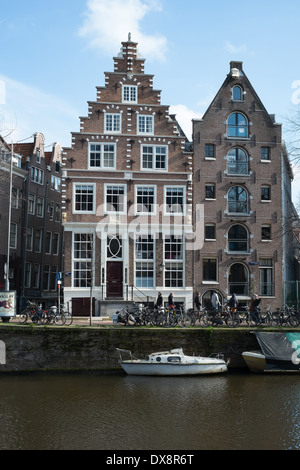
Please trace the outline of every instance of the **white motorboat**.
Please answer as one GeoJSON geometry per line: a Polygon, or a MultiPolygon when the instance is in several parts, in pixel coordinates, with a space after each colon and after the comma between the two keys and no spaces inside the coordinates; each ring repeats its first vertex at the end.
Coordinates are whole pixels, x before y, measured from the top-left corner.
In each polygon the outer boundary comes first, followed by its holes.
{"type": "Polygon", "coordinates": [[[225,361],[224,356],[220,354],[208,357],[194,356],[189,356],[184,354],[182,348],[174,349],[167,351],[153,353],[149,355],[144,359],[138,359],[134,357],[130,351],[117,348],[119,355],[119,362],[124,371],[129,375],[166,376],[200,375],[227,372],[227,361],[225,361]],[[123,353],[129,354],[129,359],[123,359],[123,353]]]}
{"type": "Polygon", "coordinates": [[[264,354],[260,351],[246,351],[242,353],[242,356],[251,372],[264,372],[266,369],[266,358],[264,354]]]}

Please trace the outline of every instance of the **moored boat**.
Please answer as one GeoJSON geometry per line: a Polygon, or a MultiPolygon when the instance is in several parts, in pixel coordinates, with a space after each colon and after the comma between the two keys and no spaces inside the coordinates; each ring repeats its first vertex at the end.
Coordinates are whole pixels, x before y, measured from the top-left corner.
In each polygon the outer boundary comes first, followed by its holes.
{"type": "Polygon", "coordinates": [[[222,373],[227,371],[227,362],[223,355],[218,354],[218,355],[208,357],[194,356],[189,356],[184,354],[182,348],[173,349],[169,351],[156,352],[149,355],[144,359],[138,359],[134,357],[130,351],[117,348],[119,355],[119,362],[124,371],[129,375],[141,375],[164,376],[172,376],[195,375],[222,373]],[[123,356],[124,352],[130,355],[129,359],[124,359],[123,356]]]}
{"type": "Polygon", "coordinates": [[[254,332],[260,347],[262,351],[246,351],[242,353],[242,355],[251,372],[300,372],[300,332],[289,332],[285,333],[281,332],[254,332]]]}

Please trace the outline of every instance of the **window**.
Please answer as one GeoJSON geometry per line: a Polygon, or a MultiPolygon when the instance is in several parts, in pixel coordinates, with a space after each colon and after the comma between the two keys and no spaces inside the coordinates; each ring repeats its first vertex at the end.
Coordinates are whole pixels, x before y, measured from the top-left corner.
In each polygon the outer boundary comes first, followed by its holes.
{"type": "Polygon", "coordinates": [[[168,214],[180,214],[180,215],[184,214],[185,204],[185,192],[184,188],[172,187],[166,187],[165,190],[165,212],[168,214]]]}
{"type": "Polygon", "coordinates": [[[150,234],[145,236],[139,236],[136,238],[135,249],[135,253],[136,269],[135,274],[137,287],[154,287],[154,240],[150,234]]]}
{"type": "Polygon", "coordinates": [[[155,205],[156,193],[155,189],[157,189],[153,186],[137,186],[136,189],[136,212],[139,213],[150,214],[154,214],[155,212],[155,205]]]}
{"type": "Polygon", "coordinates": [[[45,265],[43,281],[43,290],[45,291],[49,291],[50,285],[50,267],[49,265],[45,265]]]}
{"type": "Polygon", "coordinates": [[[264,161],[270,161],[271,159],[271,155],[270,148],[268,147],[261,147],[261,160],[264,161]]]}
{"type": "Polygon", "coordinates": [[[53,250],[53,255],[58,255],[59,253],[59,235],[58,233],[54,233],[53,236],[53,247],[52,252],[53,250]]]}
{"type": "Polygon", "coordinates": [[[231,213],[239,213],[248,214],[249,210],[248,203],[248,194],[246,190],[242,187],[240,186],[235,186],[229,190],[228,197],[228,212],[231,213]]]}
{"type": "Polygon", "coordinates": [[[261,230],[261,240],[264,241],[271,241],[271,225],[262,225],[261,230]]]}
{"type": "Polygon", "coordinates": [[[215,184],[206,184],[205,187],[205,199],[216,199],[216,197],[215,184]]]}
{"type": "Polygon", "coordinates": [[[123,246],[122,245],[122,239],[120,236],[116,235],[109,235],[107,238],[107,258],[111,260],[112,259],[122,259],[123,246]]]}
{"type": "Polygon", "coordinates": [[[39,217],[43,217],[44,215],[44,198],[40,197],[37,197],[37,210],[36,210],[38,218],[39,217]]]}
{"type": "Polygon", "coordinates": [[[239,86],[234,86],[232,90],[232,99],[235,101],[242,101],[243,99],[243,91],[241,87],[239,86]]]}
{"type": "Polygon", "coordinates": [[[205,144],[205,158],[208,159],[215,159],[215,145],[211,144],[205,144]]]}
{"type": "Polygon", "coordinates": [[[105,193],[106,191],[105,200],[105,211],[108,212],[120,213],[125,214],[126,212],[126,189],[125,185],[105,185],[105,193]]]}
{"type": "Polygon", "coordinates": [[[142,145],[142,169],[149,170],[167,170],[167,164],[168,150],[166,146],[150,146],[142,145]]]}
{"type": "Polygon", "coordinates": [[[35,213],[35,195],[31,194],[29,194],[28,199],[28,212],[29,214],[34,215],[35,213]]]}
{"type": "Polygon", "coordinates": [[[111,114],[105,113],[104,127],[104,131],[106,132],[115,133],[120,133],[121,131],[121,114],[115,114],[117,113],[111,114]]]}
{"type": "Polygon", "coordinates": [[[15,223],[11,223],[10,228],[10,248],[12,249],[16,249],[17,247],[17,224],[15,223]]]}
{"type": "Polygon", "coordinates": [[[260,291],[260,295],[267,296],[273,296],[274,294],[274,283],[273,264],[273,260],[271,259],[260,259],[259,266],[260,291]]]}
{"type": "Polygon", "coordinates": [[[13,208],[17,209],[19,206],[19,189],[14,187],[12,189],[12,202],[11,200],[12,208],[13,208]]]}
{"type": "Polygon", "coordinates": [[[145,115],[138,115],[138,134],[153,134],[154,132],[154,118],[153,116],[145,115]]]}
{"type": "Polygon", "coordinates": [[[57,266],[51,266],[50,279],[50,287],[51,291],[55,291],[57,287],[57,266]]]}
{"type": "Polygon", "coordinates": [[[123,103],[137,103],[137,86],[135,86],[123,85],[123,89],[122,100],[123,103]]]}
{"type": "Polygon", "coordinates": [[[234,292],[236,295],[249,296],[249,272],[245,265],[241,263],[235,263],[230,267],[228,279],[228,291],[231,296],[234,292]]]}
{"type": "Polygon", "coordinates": [[[35,183],[43,185],[44,183],[44,171],[38,168],[34,167],[32,167],[31,170],[31,181],[35,183]]]}
{"type": "Polygon", "coordinates": [[[88,234],[80,233],[82,234],[74,234],[73,243],[73,287],[85,288],[90,287],[91,283],[92,254],[92,247],[93,239],[92,235],[88,234]]]}
{"type": "Polygon", "coordinates": [[[55,208],[55,221],[56,221],[60,222],[61,220],[61,204],[56,203],[55,208]]]}
{"type": "Polygon", "coordinates": [[[33,228],[29,227],[27,228],[26,237],[26,250],[31,251],[32,251],[33,243],[33,228]]]}
{"type": "Polygon", "coordinates": [[[248,166],[248,158],[247,154],[243,149],[239,148],[234,148],[229,151],[229,152],[227,156],[227,160],[228,162],[227,166],[228,174],[233,175],[247,175],[249,171],[248,166]]]}
{"type": "Polygon", "coordinates": [[[33,273],[33,288],[39,288],[40,278],[40,264],[34,264],[33,273]]]}
{"type": "Polygon", "coordinates": [[[35,229],[34,249],[35,251],[35,252],[41,253],[42,239],[42,230],[40,229],[35,229]]]}
{"type": "Polygon", "coordinates": [[[170,236],[165,238],[165,260],[183,260],[184,252],[183,253],[184,247],[183,236],[178,236],[172,235],[170,236]]]}
{"type": "Polygon", "coordinates": [[[261,189],[261,201],[271,201],[271,190],[270,186],[262,186],[261,189]]]}
{"type": "Polygon", "coordinates": [[[240,113],[234,113],[229,116],[228,121],[228,137],[243,138],[247,138],[249,137],[248,126],[248,121],[246,117],[240,113]]]}
{"type": "Polygon", "coordinates": [[[55,190],[60,192],[61,190],[61,178],[56,176],[57,175],[51,175],[51,189],[55,190]]]}
{"type": "Polygon", "coordinates": [[[82,184],[77,184],[77,182],[74,186],[74,191],[75,195],[74,200],[74,212],[89,213],[94,213],[95,209],[95,185],[93,184],[88,185],[82,184]]]}
{"type": "Polygon", "coordinates": [[[216,229],[215,224],[206,224],[205,227],[205,240],[215,240],[216,238],[216,229]]]}
{"type": "Polygon", "coordinates": [[[45,250],[46,254],[51,254],[52,246],[52,232],[46,232],[46,241],[45,250]]]}
{"type": "Polygon", "coordinates": [[[203,261],[203,281],[206,282],[217,282],[217,261],[216,259],[208,258],[204,258],[203,261]]]}
{"type": "Polygon", "coordinates": [[[24,283],[26,288],[32,287],[31,286],[31,263],[28,263],[28,261],[25,265],[25,278],[24,283]]]}
{"type": "Polygon", "coordinates": [[[184,238],[181,236],[171,235],[165,237],[164,247],[165,269],[165,287],[173,288],[178,287],[183,287],[184,283],[184,266],[183,262],[184,256],[184,238]]]}
{"type": "Polygon", "coordinates": [[[115,169],[116,163],[116,144],[105,144],[103,143],[99,144],[95,144],[89,143],[89,168],[115,169]]]}
{"type": "Polygon", "coordinates": [[[234,225],[229,229],[228,236],[228,248],[229,252],[249,252],[249,235],[247,230],[244,226],[240,225],[234,225]]]}

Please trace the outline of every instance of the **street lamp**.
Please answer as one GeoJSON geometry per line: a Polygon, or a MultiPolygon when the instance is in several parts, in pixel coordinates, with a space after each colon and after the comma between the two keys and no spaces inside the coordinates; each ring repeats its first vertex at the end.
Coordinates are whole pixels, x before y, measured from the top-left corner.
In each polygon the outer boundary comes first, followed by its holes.
{"type": "Polygon", "coordinates": [[[9,200],[8,221],[8,227],[7,248],[7,260],[5,268],[5,291],[9,291],[10,287],[9,279],[10,263],[10,250],[11,228],[11,210],[12,200],[11,202],[12,196],[12,181],[13,159],[13,143],[12,141],[11,148],[11,154],[10,169],[9,190],[9,200]]]}

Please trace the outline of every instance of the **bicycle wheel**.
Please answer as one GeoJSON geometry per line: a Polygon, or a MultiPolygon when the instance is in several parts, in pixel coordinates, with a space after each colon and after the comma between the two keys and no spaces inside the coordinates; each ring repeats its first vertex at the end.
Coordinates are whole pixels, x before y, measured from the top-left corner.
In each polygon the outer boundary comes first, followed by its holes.
{"type": "Polygon", "coordinates": [[[246,318],[246,322],[249,327],[254,327],[258,324],[257,323],[251,314],[252,313],[248,313],[246,318]]]}
{"type": "Polygon", "coordinates": [[[227,326],[232,327],[238,327],[240,324],[240,319],[238,315],[236,314],[231,314],[231,313],[225,318],[225,322],[227,326]]]}
{"type": "Polygon", "coordinates": [[[299,322],[297,316],[293,314],[292,314],[288,317],[287,321],[290,326],[295,328],[295,327],[299,326],[299,322]]]}
{"type": "Polygon", "coordinates": [[[203,313],[202,320],[203,324],[205,327],[212,326],[213,323],[211,315],[210,315],[206,313],[204,315],[203,313]]]}
{"type": "Polygon", "coordinates": [[[65,314],[65,325],[70,326],[73,322],[73,316],[70,314],[65,314]]]}
{"type": "Polygon", "coordinates": [[[277,313],[272,313],[271,326],[274,327],[279,326],[281,322],[280,319],[280,315],[277,313]]]}
{"type": "Polygon", "coordinates": [[[30,317],[30,312],[26,309],[24,310],[23,310],[19,316],[19,323],[22,324],[26,323],[28,319],[29,315],[30,317]]]}
{"type": "Polygon", "coordinates": [[[61,314],[55,314],[54,318],[54,322],[55,324],[60,326],[64,325],[66,320],[65,315],[60,313],[61,314]]]}

